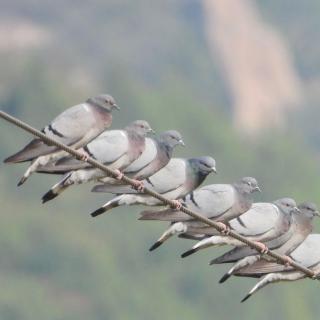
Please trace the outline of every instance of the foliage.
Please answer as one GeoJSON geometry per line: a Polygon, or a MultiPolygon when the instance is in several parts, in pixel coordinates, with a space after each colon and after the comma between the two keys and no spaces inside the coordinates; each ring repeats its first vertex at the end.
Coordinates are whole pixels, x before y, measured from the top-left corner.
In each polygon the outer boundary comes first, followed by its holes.
{"type": "MultiPolygon", "coordinates": [[[[310,126],[302,126],[297,113],[292,120],[300,130],[290,126],[281,132],[267,132],[256,142],[239,135],[233,128],[223,86],[215,63],[210,61],[206,50],[203,32],[201,5],[193,1],[164,1],[151,3],[144,1],[103,1],[79,2],[76,7],[72,1],[30,1],[26,3],[16,0],[11,2],[1,14],[9,17],[21,14],[51,31],[54,39],[48,48],[32,51],[17,61],[17,56],[4,54],[1,60],[3,86],[0,97],[5,110],[40,128],[66,107],[99,92],[112,92],[122,109],[115,117],[114,128],[125,126],[131,119],[146,118],[158,132],[173,128],[181,131],[188,146],[176,153],[180,156],[213,155],[217,161],[218,176],[208,178],[208,183],[231,182],[245,175],[256,176],[264,192],[256,201],[270,201],[283,196],[294,196],[298,201],[309,200],[317,201],[320,190],[319,171],[314,143],[304,142],[311,135],[310,126]],[[79,68],[86,81],[76,86],[79,68]]],[[[271,317],[287,319],[313,319],[319,310],[315,282],[307,281],[265,289],[245,305],[237,303],[254,281],[249,279],[235,279],[220,287],[217,282],[225,267],[207,267],[207,261],[215,254],[212,250],[181,261],[178,255],[193,242],[174,239],[152,254],[147,249],[167,225],[136,221],[140,208],[124,208],[93,220],[87,214],[106,200],[109,196],[90,194],[90,186],[75,187],[52,203],[41,205],[40,197],[58,178],[40,175],[32,177],[24,187],[18,190],[14,185],[25,166],[7,166],[0,164],[0,189],[2,210],[0,240],[0,281],[2,285],[0,296],[0,318],[5,320],[32,319],[200,319],[206,318],[229,319],[233,317],[267,319],[271,317]]],[[[1,158],[13,153],[29,139],[22,131],[1,121],[1,158]]],[[[278,20],[289,15],[289,7],[277,18],[273,2],[264,6],[265,14],[278,20]]]]}

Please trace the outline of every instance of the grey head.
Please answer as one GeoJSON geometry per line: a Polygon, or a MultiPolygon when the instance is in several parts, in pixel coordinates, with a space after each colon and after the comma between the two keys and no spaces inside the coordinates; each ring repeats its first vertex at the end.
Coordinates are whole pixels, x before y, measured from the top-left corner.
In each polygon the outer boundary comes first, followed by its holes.
{"type": "Polygon", "coordinates": [[[120,110],[114,99],[111,95],[105,94],[99,94],[99,95],[89,98],[86,102],[93,105],[105,108],[107,111],[111,112],[113,109],[120,110]]]}
{"type": "Polygon", "coordinates": [[[201,175],[205,175],[205,176],[212,172],[216,173],[216,160],[209,156],[201,156],[203,157],[191,158],[189,161],[194,171],[201,175]]]}
{"type": "Polygon", "coordinates": [[[300,204],[299,204],[298,208],[304,216],[305,216],[311,219],[316,216],[320,217],[320,214],[317,208],[316,204],[315,204],[312,202],[304,202],[300,204]]]}
{"type": "Polygon", "coordinates": [[[125,129],[125,130],[136,134],[140,136],[145,136],[149,133],[153,133],[154,135],[154,131],[151,127],[147,121],[143,120],[136,120],[129,124],[125,129]]]}
{"type": "Polygon", "coordinates": [[[287,198],[282,198],[275,201],[274,204],[284,213],[289,215],[295,213],[300,213],[300,212],[294,199],[285,197],[287,198]]]}
{"type": "Polygon", "coordinates": [[[185,146],[182,136],[178,131],[174,130],[169,130],[160,134],[158,139],[160,143],[162,143],[164,146],[169,148],[172,149],[176,146],[179,145],[185,146]]]}
{"type": "Polygon", "coordinates": [[[261,192],[261,190],[256,179],[252,177],[243,177],[242,179],[234,184],[234,186],[237,190],[239,192],[242,194],[250,194],[257,191],[261,192]]]}

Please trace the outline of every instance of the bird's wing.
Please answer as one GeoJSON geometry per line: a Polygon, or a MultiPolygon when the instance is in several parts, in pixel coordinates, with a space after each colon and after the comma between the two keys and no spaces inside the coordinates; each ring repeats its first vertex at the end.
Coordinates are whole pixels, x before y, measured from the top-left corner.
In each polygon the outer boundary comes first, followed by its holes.
{"type": "MultiPolygon", "coordinates": [[[[231,185],[224,185],[212,185],[203,187],[187,195],[183,200],[183,205],[189,209],[198,212],[207,217],[212,218],[218,217],[223,214],[232,207],[235,198],[234,191],[231,185]]],[[[173,221],[183,221],[192,220],[193,218],[183,212],[172,209],[168,209],[164,210],[157,211],[153,210],[147,210],[142,212],[141,215],[140,220],[150,220],[173,221]]]]}
{"type": "Polygon", "coordinates": [[[253,203],[252,208],[237,218],[234,219],[229,222],[230,227],[235,231],[240,234],[246,236],[261,236],[267,233],[269,234],[272,229],[274,229],[278,219],[280,218],[281,214],[278,208],[274,204],[270,203],[253,203]]]}
{"type": "MultiPolygon", "coordinates": [[[[45,135],[69,146],[79,144],[80,141],[84,141],[86,135],[90,136],[94,130],[93,131],[95,120],[94,115],[92,114],[90,106],[84,103],[72,107],[63,112],[41,131],[45,134],[45,135]]],[[[49,146],[39,139],[34,139],[20,151],[6,159],[4,162],[10,162],[14,163],[28,161],[32,160],[40,156],[49,154],[59,149],[54,146],[49,146]]]]}
{"type": "Polygon", "coordinates": [[[145,149],[141,156],[129,165],[124,171],[125,174],[135,173],[147,166],[148,164],[156,158],[157,154],[157,149],[156,142],[152,139],[147,137],[145,140],[145,149]]]}
{"type": "MultiPolygon", "coordinates": [[[[320,234],[310,234],[303,243],[292,252],[290,256],[294,261],[307,267],[312,267],[318,265],[320,262],[320,234]]],[[[270,273],[293,270],[293,267],[285,267],[284,265],[278,264],[274,262],[270,262],[263,260],[261,260],[251,265],[243,268],[238,272],[234,275],[245,276],[260,276],[267,273],[270,273]]]]}
{"type": "Polygon", "coordinates": [[[95,159],[100,162],[107,164],[114,162],[127,152],[129,147],[129,143],[127,135],[125,131],[121,130],[112,130],[104,132],[99,136],[88,144],[84,149],[95,159]]]}

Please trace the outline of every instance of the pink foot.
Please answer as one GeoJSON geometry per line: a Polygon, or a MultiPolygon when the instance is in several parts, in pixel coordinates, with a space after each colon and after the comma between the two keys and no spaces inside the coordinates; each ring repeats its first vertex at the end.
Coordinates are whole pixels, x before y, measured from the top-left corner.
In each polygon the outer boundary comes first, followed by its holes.
{"type": "Polygon", "coordinates": [[[180,201],[178,200],[172,200],[173,204],[172,203],[171,207],[176,210],[180,210],[182,207],[182,205],[180,201]]]}
{"type": "Polygon", "coordinates": [[[222,229],[219,231],[224,235],[229,235],[229,234],[231,230],[227,225],[221,222],[216,222],[222,229]]]}
{"type": "Polygon", "coordinates": [[[290,267],[290,266],[293,262],[293,260],[288,256],[284,256],[284,257],[286,261],[285,265],[284,263],[285,267],[290,267]]]}
{"type": "Polygon", "coordinates": [[[254,242],[259,248],[261,254],[264,254],[268,252],[269,250],[269,248],[264,244],[260,242],[254,242]]]}
{"type": "Polygon", "coordinates": [[[122,179],[124,175],[120,170],[116,169],[114,170],[116,174],[115,179],[120,180],[122,179]]]}
{"type": "Polygon", "coordinates": [[[134,180],[134,184],[133,188],[137,190],[139,192],[143,192],[145,187],[143,182],[138,180],[134,180]]]}
{"type": "Polygon", "coordinates": [[[86,153],[82,151],[79,151],[80,154],[81,152],[81,156],[79,156],[78,160],[79,158],[79,160],[87,162],[89,158],[89,155],[86,153]]]}
{"type": "Polygon", "coordinates": [[[313,274],[312,279],[317,280],[319,280],[320,276],[320,274],[316,272],[313,272],[313,274]]]}

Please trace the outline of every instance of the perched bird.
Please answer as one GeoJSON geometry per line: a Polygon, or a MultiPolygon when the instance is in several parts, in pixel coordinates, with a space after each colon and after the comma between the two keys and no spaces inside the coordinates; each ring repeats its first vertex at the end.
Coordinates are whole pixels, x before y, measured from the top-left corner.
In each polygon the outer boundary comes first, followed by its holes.
{"type": "MultiPolygon", "coordinates": [[[[290,226],[287,232],[278,237],[266,242],[266,245],[275,252],[286,257],[288,264],[292,262],[291,258],[289,257],[290,253],[296,249],[306,238],[312,231],[313,227],[312,222],[314,216],[319,215],[319,213],[316,207],[313,203],[306,202],[299,205],[298,210],[293,210],[291,216],[290,226]]],[[[241,257],[233,267],[221,278],[220,282],[224,282],[232,275],[236,272],[249,265],[253,265],[256,261],[260,260],[261,256],[254,253],[254,250],[246,250],[246,255],[241,257]]],[[[233,258],[235,257],[235,253],[232,254],[233,258]]],[[[240,253],[244,254],[244,249],[240,253]]]]}
{"type": "MultiPolygon", "coordinates": [[[[169,130],[160,134],[158,138],[146,138],[146,146],[145,150],[142,155],[124,170],[126,176],[132,179],[139,180],[143,180],[148,178],[153,175],[168,164],[172,156],[174,148],[179,145],[185,146],[185,144],[180,133],[175,130],[169,130]]],[[[115,183],[119,183],[119,181],[108,177],[101,180],[105,183],[113,184],[115,183]]]]}
{"type": "MultiPolygon", "coordinates": [[[[112,120],[111,110],[115,109],[119,109],[114,100],[110,95],[103,94],[90,98],[85,102],[74,106],[66,110],[54,119],[49,125],[41,130],[47,136],[75,149],[82,147],[99,135],[103,131],[111,126],[112,120]]],[[[28,161],[33,161],[19,182],[18,186],[22,185],[27,179],[39,166],[44,165],[55,159],[58,159],[67,153],[60,150],[56,146],[48,145],[40,139],[34,139],[20,151],[4,160],[5,163],[18,163],[28,161]]]]}
{"type": "MultiPolygon", "coordinates": [[[[256,292],[269,284],[284,281],[294,281],[308,277],[305,273],[298,271],[292,267],[261,260],[247,267],[234,274],[238,276],[259,277],[264,276],[249,292],[242,300],[241,302],[243,302],[250,298],[256,292]]],[[[310,234],[290,255],[293,260],[307,268],[311,269],[314,273],[314,277],[317,278],[320,272],[320,234],[310,234]]]]}
{"type": "MultiPolygon", "coordinates": [[[[224,224],[230,220],[239,216],[251,208],[252,202],[252,193],[256,191],[261,191],[255,178],[249,177],[244,177],[239,181],[232,184],[216,184],[205,186],[188,194],[183,200],[183,206],[200,213],[204,216],[217,222],[223,227],[226,233],[229,228],[224,224]]],[[[207,227],[204,223],[198,221],[183,212],[172,209],[159,210],[161,211],[147,210],[141,213],[140,220],[150,220],[169,221],[173,223],[162,235],[150,249],[153,250],[161,245],[165,241],[175,234],[187,233],[189,229],[207,227]]]]}
{"type": "MultiPolygon", "coordinates": [[[[142,120],[138,120],[133,122],[123,130],[116,130],[106,131],[91,142],[84,148],[88,155],[108,166],[110,169],[117,170],[119,179],[121,179],[123,175],[122,170],[127,167],[141,155],[145,148],[145,136],[149,133],[153,131],[147,121],[142,120]]],[[[72,185],[84,183],[104,177],[106,173],[100,169],[92,167],[87,167],[89,164],[83,163],[84,168],[70,171],[42,197],[43,203],[48,201],[56,197],[65,190],[72,185]]],[[[65,159],[64,165],[76,166],[77,166],[73,158],[65,159]]]]}
{"type": "MultiPolygon", "coordinates": [[[[132,179],[141,180],[148,178],[167,165],[172,156],[173,150],[177,145],[185,146],[181,135],[178,131],[170,130],[160,134],[158,138],[148,137],[145,138],[145,148],[141,156],[124,169],[123,172],[126,176],[132,179]]],[[[70,156],[68,156],[57,161],[38,168],[37,172],[55,174],[64,174],[72,170],[82,169],[90,166],[90,164],[85,163],[70,156]]],[[[123,185],[123,182],[117,179],[110,177],[106,177],[98,180],[106,184],[110,184],[123,185]]],[[[107,131],[103,133],[98,137],[99,139],[105,136],[117,134],[121,135],[121,130],[114,130],[112,131],[107,131]]],[[[78,150],[82,152],[94,156],[89,150],[90,144],[78,150]]]]}
{"type": "MultiPolygon", "coordinates": [[[[291,211],[296,205],[295,200],[288,198],[283,198],[270,203],[253,203],[251,209],[235,219],[228,222],[228,225],[232,231],[244,236],[249,240],[259,242],[265,242],[275,238],[288,231],[290,225],[288,217],[291,211]]],[[[216,229],[207,227],[208,228],[196,229],[193,230],[193,234],[202,233],[203,238],[189,250],[182,254],[182,257],[186,257],[200,250],[214,246],[229,245],[240,246],[244,246],[245,244],[231,237],[220,235],[219,234],[216,229]],[[205,237],[209,235],[213,235],[210,237],[205,237]]],[[[188,234],[190,235],[191,231],[189,230],[188,234]]]]}
{"type": "MultiPolygon", "coordinates": [[[[143,181],[143,184],[147,187],[161,194],[169,199],[174,200],[182,198],[200,185],[211,172],[216,172],[215,164],[216,164],[214,159],[205,155],[204,157],[192,158],[187,159],[179,158],[172,158],[166,166],[149,178],[143,181]]],[[[117,194],[120,194],[109,201],[91,214],[94,217],[99,215],[115,207],[126,205],[134,205],[139,204],[152,206],[164,204],[159,200],[146,194],[141,194],[129,187],[123,186],[98,185],[93,188],[92,192],[105,192],[117,194]]],[[[177,202],[177,207],[180,207],[180,202],[177,202]]]]}

